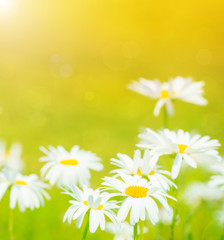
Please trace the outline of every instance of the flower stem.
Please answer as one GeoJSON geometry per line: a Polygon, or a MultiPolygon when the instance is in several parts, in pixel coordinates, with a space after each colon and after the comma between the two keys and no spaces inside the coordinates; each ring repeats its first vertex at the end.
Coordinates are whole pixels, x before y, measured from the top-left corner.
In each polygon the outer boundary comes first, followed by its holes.
{"type": "Polygon", "coordinates": [[[142,221],[139,222],[140,230],[140,239],[143,240],[144,240],[144,222],[142,221]]]}
{"type": "Polygon", "coordinates": [[[224,228],[223,226],[223,230],[220,240],[224,240],[224,228]]]}
{"type": "Polygon", "coordinates": [[[158,227],[156,229],[155,240],[159,240],[163,239],[161,236],[162,229],[163,225],[159,222],[156,227],[158,227]]]}
{"type": "Polygon", "coordinates": [[[164,128],[168,128],[168,116],[165,105],[164,104],[163,110],[164,114],[163,112],[163,126],[164,128]]]}
{"type": "Polygon", "coordinates": [[[171,228],[170,235],[170,240],[174,240],[174,232],[177,219],[177,207],[175,207],[174,212],[173,218],[172,221],[171,227],[170,230],[171,228]]]}
{"type": "MultiPolygon", "coordinates": [[[[178,215],[178,208],[177,203],[176,201],[173,209],[174,210],[173,214],[173,217],[170,229],[170,236],[169,240],[174,240],[174,236],[175,226],[177,221],[178,215]]],[[[175,195],[176,199],[177,199],[178,190],[176,188],[176,195],[175,193],[176,197],[175,195]]],[[[176,178],[175,183],[177,186],[177,180],[176,178]]]]}
{"type": "Polygon", "coordinates": [[[133,228],[133,234],[134,238],[132,239],[137,240],[138,235],[137,232],[138,227],[137,223],[136,223],[133,228]]]}
{"type": "Polygon", "coordinates": [[[9,218],[9,230],[10,240],[14,240],[13,227],[13,212],[14,214],[13,209],[10,209],[9,218]]]}
{"type": "Polygon", "coordinates": [[[188,216],[187,215],[186,220],[184,224],[184,234],[186,237],[186,239],[194,238],[192,237],[192,233],[191,224],[195,216],[201,211],[204,206],[205,202],[203,201],[201,201],[201,202],[194,211],[193,213],[189,209],[188,216]]]}
{"type": "Polygon", "coordinates": [[[88,214],[87,212],[87,217],[86,226],[85,226],[82,238],[82,240],[85,240],[86,239],[89,227],[89,217],[90,211],[88,214]]]}

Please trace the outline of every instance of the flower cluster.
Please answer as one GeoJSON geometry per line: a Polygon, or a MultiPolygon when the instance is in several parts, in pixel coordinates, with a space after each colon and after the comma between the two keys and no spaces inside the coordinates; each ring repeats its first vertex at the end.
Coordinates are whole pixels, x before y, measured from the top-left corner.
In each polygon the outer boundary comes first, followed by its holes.
{"type": "MultiPolygon", "coordinates": [[[[181,168],[185,164],[195,169],[199,165],[210,164],[209,168],[216,173],[208,183],[198,183],[191,186],[185,192],[185,198],[189,204],[199,202],[203,200],[221,200],[224,195],[224,166],[223,161],[218,152],[219,142],[207,136],[203,136],[182,130],[172,131],[166,128],[158,131],[146,127],[139,135],[140,140],[135,149],[133,157],[119,152],[116,158],[111,158],[111,165],[115,166],[110,176],[105,176],[101,186],[95,190],[91,188],[91,171],[101,171],[103,167],[101,160],[95,153],[81,149],[76,144],[69,152],[63,146],[40,148],[45,155],[40,158],[41,162],[45,163],[41,170],[41,176],[48,184],[41,180],[34,173],[28,176],[21,174],[24,164],[21,158],[21,144],[13,144],[8,153],[4,143],[0,143],[0,165],[1,169],[0,176],[0,201],[6,192],[10,190],[10,208],[14,209],[17,205],[22,212],[28,208],[32,210],[43,205],[45,200],[50,198],[46,190],[55,185],[62,189],[62,193],[67,195],[71,198],[69,208],[65,213],[63,221],[68,221],[69,225],[74,219],[79,229],[86,221],[86,225],[82,239],[86,239],[88,229],[92,234],[99,228],[114,234],[116,240],[135,239],[139,233],[143,236],[148,230],[144,227],[144,222],[151,222],[153,225],[160,221],[164,224],[170,224],[173,233],[177,217],[176,212],[169,204],[169,200],[178,201],[168,192],[173,188],[174,190],[178,188],[177,184],[173,182],[179,176],[181,168]],[[169,172],[162,164],[158,166],[158,162],[168,162],[172,160],[172,167],[169,172]],[[143,222],[143,227],[138,226],[143,222]]],[[[143,79],[130,85],[131,89],[144,95],[158,100],[154,112],[155,116],[159,114],[161,107],[165,109],[165,113],[173,114],[173,101],[178,99],[199,105],[204,105],[208,102],[202,97],[204,82],[195,82],[190,78],[177,77],[166,83],[161,83],[157,80],[152,81],[143,79]]],[[[223,223],[223,207],[219,214],[219,221],[223,223]]]]}
{"type": "Polygon", "coordinates": [[[49,185],[38,179],[38,176],[35,174],[28,175],[24,175],[20,172],[24,169],[24,164],[21,158],[22,148],[19,143],[15,143],[11,146],[9,151],[7,151],[6,145],[4,142],[0,142],[0,165],[1,169],[0,176],[0,201],[6,193],[8,189],[10,192],[10,209],[14,209],[18,204],[19,210],[23,212],[28,208],[32,210],[39,207],[44,205],[45,198],[49,200],[50,198],[49,194],[47,193],[46,189],[49,189],[49,185]]]}
{"type": "MultiPolygon", "coordinates": [[[[119,223],[124,223],[127,218],[129,211],[130,213],[130,217],[129,222],[132,226],[137,224],[140,221],[150,220],[154,224],[159,221],[159,210],[157,200],[169,213],[170,209],[166,198],[173,198],[166,193],[172,186],[177,187],[168,177],[171,174],[160,167],[156,165],[159,156],[153,154],[149,150],[145,150],[143,158],[141,158],[141,151],[136,149],[133,159],[124,154],[118,154],[119,159],[111,159],[111,163],[119,167],[111,172],[116,174],[111,177],[105,177],[101,189],[94,190],[85,185],[78,187],[74,185],[66,185],[63,187],[64,193],[72,197],[71,205],[65,214],[64,219],[71,223],[72,220],[77,220],[77,228],[81,227],[84,217],[87,216],[90,232],[94,233],[99,226],[103,231],[105,228],[105,217],[111,220],[114,224],[119,223]],[[119,198],[119,201],[113,199],[119,198]]],[[[82,167],[79,171],[79,174],[82,175],[82,167]]],[[[68,170],[68,175],[71,170],[72,166],[68,170]]],[[[58,177],[64,174],[62,172],[58,177]]]]}

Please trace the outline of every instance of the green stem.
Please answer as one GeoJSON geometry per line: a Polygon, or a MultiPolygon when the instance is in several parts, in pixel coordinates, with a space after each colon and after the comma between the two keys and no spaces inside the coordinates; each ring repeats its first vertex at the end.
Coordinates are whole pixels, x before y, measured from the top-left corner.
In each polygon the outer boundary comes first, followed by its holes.
{"type": "Polygon", "coordinates": [[[10,240],[14,240],[13,227],[13,209],[10,209],[9,218],[9,230],[10,240]]]}
{"type": "Polygon", "coordinates": [[[168,116],[165,105],[164,104],[163,111],[163,126],[164,128],[168,128],[168,116]]]}
{"type": "Polygon", "coordinates": [[[136,223],[133,228],[133,232],[134,240],[137,240],[137,230],[138,226],[137,223],[136,223]]]}
{"type": "Polygon", "coordinates": [[[175,206],[173,218],[170,230],[170,240],[174,240],[174,232],[177,219],[176,220],[177,216],[177,209],[175,206]]]}
{"type": "Polygon", "coordinates": [[[142,221],[139,222],[140,230],[140,239],[143,240],[144,240],[144,222],[142,221]]]}
{"type": "Polygon", "coordinates": [[[155,240],[161,240],[162,239],[161,234],[163,225],[160,223],[158,223],[156,227],[156,231],[155,240]]]}
{"type": "MultiPolygon", "coordinates": [[[[169,240],[174,240],[174,236],[175,226],[177,221],[178,213],[178,208],[177,203],[176,201],[173,209],[174,213],[173,211],[173,217],[170,229],[170,236],[169,240]]],[[[175,195],[176,199],[177,199],[178,190],[176,188],[176,195],[175,193],[176,197],[175,195]]],[[[175,183],[177,186],[177,180],[176,178],[175,183]]]]}
{"type": "Polygon", "coordinates": [[[224,240],[224,226],[223,229],[222,234],[220,240],[224,240]]]}
{"type": "Polygon", "coordinates": [[[211,220],[204,229],[201,235],[202,235],[201,239],[204,240],[208,239],[207,238],[207,236],[206,232],[209,228],[209,226],[210,228],[213,223],[214,225],[214,220],[211,220]]]}
{"type": "Polygon", "coordinates": [[[204,206],[205,202],[203,200],[194,211],[193,214],[189,209],[188,216],[187,215],[186,220],[184,224],[184,233],[187,238],[187,239],[191,239],[190,238],[192,235],[191,224],[194,218],[201,210],[204,206]]]}
{"type": "Polygon", "coordinates": [[[87,217],[86,226],[85,226],[82,238],[82,240],[85,240],[86,239],[89,227],[89,217],[90,211],[87,215],[87,217]]]}

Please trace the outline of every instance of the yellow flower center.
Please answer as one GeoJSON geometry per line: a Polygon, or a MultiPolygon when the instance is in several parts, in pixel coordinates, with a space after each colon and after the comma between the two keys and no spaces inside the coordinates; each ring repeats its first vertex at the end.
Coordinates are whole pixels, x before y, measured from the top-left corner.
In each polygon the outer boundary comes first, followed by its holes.
{"type": "Polygon", "coordinates": [[[155,174],[155,170],[151,170],[149,174],[150,175],[154,175],[155,174]]]}
{"type": "Polygon", "coordinates": [[[96,210],[100,210],[103,209],[103,205],[101,203],[97,208],[96,210]]]}
{"type": "Polygon", "coordinates": [[[137,171],[137,175],[142,176],[143,175],[141,170],[139,168],[137,171]]]}
{"type": "MultiPolygon", "coordinates": [[[[141,170],[142,169],[138,169],[137,171],[137,175],[142,176],[143,176],[143,174],[141,170]]],[[[151,170],[149,174],[150,176],[155,174],[155,170],[151,170]]]]}
{"type": "MultiPolygon", "coordinates": [[[[98,210],[102,210],[103,209],[103,205],[101,204],[95,209],[98,210]]],[[[86,199],[84,202],[83,200],[84,206],[85,204],[88,208],[89,206],[88,205],[88,201],[86,199]]],[[[93,204],[94,206],[94,201],[93,204]]]]}
{"type": "Polygon", "coordinates": [[[182,144],[178,144],[179,152],[180,153],[184,153],[184,151],[189,147],[186,145],[182,144]]]}
{"type": "Polygon", "coordinates": [[[169,91],[164,89],[165,90],[161,90],[161,96],[160,97],[164,99],[170,98],[171,97],[175,97],[177,93],[175,92],[177,91],[172,91],[172,96],[170,96],[169,91]]]}
{"type": "Polygon", "coordinates": [[[168,90],[162,90],[161,93],[161,98],[163,98],[164,99],[169,98],[169,94],[168,90]]]}
{"type": "Polygon", "coordinates": [[[16,180],[14,183],[14,184],[19,185],[26,185],[28,184],[24,181],[20,180],[16,180]]]}
{"type": "Polygon", "coordinates": [[[10,152],[9,151],[5,151],[4,155],[4,159],[2,160],[7,161],[8,161],[10,156],[10,152]]]}
{"type": "Polygon", "coordinates": [[[84,203],[84,205],[88,206],[88,201],[86,200],[82,202],[84,203]]]}
{"type": "Polygon", "coordinates": [[[61,160],[59,163],[63,165],[69,165],[73,166],[78,165],[79,162],[77,160],[73,159],[67,159],[65,160],[61,160]]]}
{"type": "Polygon", "coordinates": [[[148,188],[141,186],[130,186],[125,189],[125,194],[134,198],[141,198],[146,197],[148,192],[148,188]]]}

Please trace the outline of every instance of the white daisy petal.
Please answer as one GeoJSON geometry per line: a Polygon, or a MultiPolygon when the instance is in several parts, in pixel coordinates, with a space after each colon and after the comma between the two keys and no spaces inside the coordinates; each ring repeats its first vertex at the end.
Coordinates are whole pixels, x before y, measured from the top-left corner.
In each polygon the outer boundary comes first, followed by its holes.
{"type": "Polygon", "coordinates": [[[186,162],[188,164],[192,167],[195,168],[197,168],[197,163],[191,158],[192,157],[186,154],[183,154],[183,158],[186,162]]]}
{"type": "Polygon", "coordinates": [[[171,177],[174,179],[176,179],[179,174],[181,168],[182,160],[182,154],[177,154],[174,161],[171,172],[171,177]]]}

